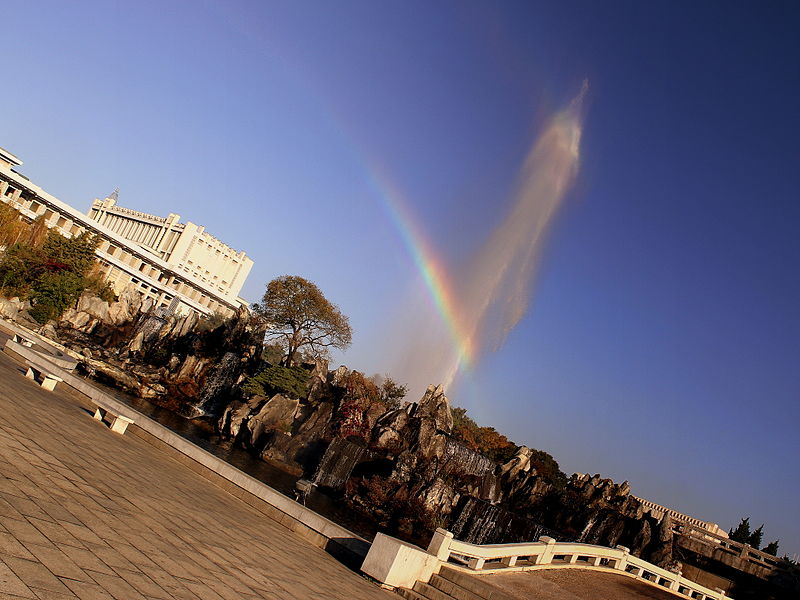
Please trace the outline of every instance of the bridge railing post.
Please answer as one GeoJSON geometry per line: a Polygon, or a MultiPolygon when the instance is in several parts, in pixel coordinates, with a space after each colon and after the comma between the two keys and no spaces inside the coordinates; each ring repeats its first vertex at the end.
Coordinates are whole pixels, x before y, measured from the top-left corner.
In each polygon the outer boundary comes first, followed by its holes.
{"type": "Polygon", "coordinates": [[[435,555],[439,560],[446,563],[448,561],[450,554],[450,544],[454,537],[452,533],[442,528],[437,528],[430,542],[427,550],[429,554],[435,555]]]}
{"type": "Polygon", "coordinates": [[[629,548],[618,544],[615,548],[622,552],[622,556],[615,562],[614,569],[624,571],[626,570],[628,559],[630,552],[629,548]]]}
{"type": "Polygon", "coordinates": [[[541,554],[537,556],[535,564],[540,565],[545,564],[549,564],[552,562],[555,551],[556,540],[554,538],[547,536],[541,536],[538,541],[545,544],[547,544],[541,554]]]}

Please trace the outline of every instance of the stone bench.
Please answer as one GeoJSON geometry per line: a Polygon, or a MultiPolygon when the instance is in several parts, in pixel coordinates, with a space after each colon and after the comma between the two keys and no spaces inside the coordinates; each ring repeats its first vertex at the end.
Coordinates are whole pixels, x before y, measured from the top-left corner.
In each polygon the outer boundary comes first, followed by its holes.
{"type": "Polygon", "coordinates": [[[40,386],[49,391],[53,391],[58,383],[63,381],[60,377],[48,372],[41,367],[29,361],[26,361],[27,368],[26,377],[34,381],[41,379],[40,386]]]}
{"type": "Polygon", "coordinates": [[[129,424],[134,422],[132,419],[119,414],[115,408],[95,398],[91,398],[92,403],[96,405],[97,407],[93,417],[96,420],[102,422],[108,413],[113,417],[113,419],[110,426],[111,430],[120,434],[124,434],[128,425],[129,424]]]}

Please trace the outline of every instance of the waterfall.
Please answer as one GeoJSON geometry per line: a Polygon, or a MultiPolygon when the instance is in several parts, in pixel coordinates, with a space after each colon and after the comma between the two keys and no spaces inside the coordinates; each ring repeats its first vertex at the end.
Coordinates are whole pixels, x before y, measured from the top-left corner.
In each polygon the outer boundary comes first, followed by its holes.
{"type": "Polygon", "coordinates": [[[206,377],[200,397],[194,409],[200,414],[196,416],[207,415],[215,415],[220,402],[230,390],[236,380],[239,370],[240,358],[236,353],[226,352],[214,370],[206,377]]]}
{"type": "Polygon", "coordinates": [[[586,542],[588,534],[591,530],[595,522],[595,516],[591,516],[588,521],[586,525],[578,538],[579,542],[586,542]]]}
{"type": "Polygon", "coordinates": [[[151,314],[147,314],[141,322],[136,333],[140,335],[143,344],[147,344],[157,337],[158,334],[167,322],[165,318],[151,314]]]}
{"type": "Polygon", "coordinates": [[[367,452],[366,448],[342,438],[334,438],[326,450],[313,478],[314,484],[334,489],[340,489],[347,480],[355,467],[367,452]]]}
{"type": "Polygon", "coordinates": [[[475,544],[488,544],[530,542],[537,541],[543,534],[565,542],[565,537],[558,532],[549,529],[527,518],[515,515],[499,506],[468,496],[463,503],[461,511],[455,522],[451,525],[451,529],[456,539],[475,544]]]}
{"type": "Polygon", "coordinates": [[[496,465],[493,461],[479,453],[468,448],[459,442],[451,438],[447,438],[444,450],[444,460],[445,470],[450,471],[457,470],[467,475],[474,475],[481,476],[494,471],[496,465]]]}

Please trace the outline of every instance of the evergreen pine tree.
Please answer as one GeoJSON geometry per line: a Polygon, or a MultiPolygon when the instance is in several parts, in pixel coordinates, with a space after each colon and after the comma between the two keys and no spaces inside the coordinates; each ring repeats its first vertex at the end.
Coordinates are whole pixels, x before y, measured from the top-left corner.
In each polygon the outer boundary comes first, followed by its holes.
{"type": "Polygon", "coordinates": [[[749,543],[751,535],[750,529],[749,518],[743,518],[735,530],[733,529],[729,530],[729,538],[733,541],[744,543],[749,543]]]}
{"type": "Polygon", "coordinates": [[[762,551],[773,556],[777,556],[779,540],[775,540],[763,548],[762,551]]]}
{"type": "Polygon", "coordinates": [[[762,542],[763,534],[763,529],[764,525],[763,524],[755,530],[750,536],[749,539],[748,544],[754,548],[760,548],[762,542]]]}

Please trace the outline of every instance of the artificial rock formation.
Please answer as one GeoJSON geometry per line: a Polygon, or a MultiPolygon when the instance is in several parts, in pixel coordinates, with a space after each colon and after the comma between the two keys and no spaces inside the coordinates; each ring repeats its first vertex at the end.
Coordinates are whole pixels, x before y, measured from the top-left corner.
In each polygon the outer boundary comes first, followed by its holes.
{"type": "Polygon", "coordinates": [[[194,315],[186,317],[168,316],[141,303],[136,293],[125,293],[112,305],[88,296],[81,297],[75,309],[67,311],[53,333],[82,354],[85,370],[99,379],[191,417],[213,417],[220,435],[266,459],[282,462],[286,467],[336,491],[352,507],[404,538],[423,543],[436,526],[448,526],[464,538],[480,543],[531,540],[545,533],[566,539],[610,545],[624,544],[637,554],[668,566],[672,559],[671,527],[643,512],[640,503],[630,495],[630,485],[588,475],[575,475],[561,488],[536,471],[531,449],[520,446],[515,457],[500,466],[452,438],[453,415],[442,386],[430,386],[419,401],[391,411],[350,384],[356,374],[343,366],[331,372],[323,360],[308,366],[308,390],[300,399],[281,394],[269,397],[244,395],[238,386],[244,377],[254,375],[263,367],[260,359],[262,332],[244,313],[212,329],[194,315]]]}
{"type": "Polygon", "coordinates": [[[184,316],[167,314],[161,310],[154,310],[133,288],[128,288],[111,304],[87,294],[82,295],[75,308],[67,310],[56,325],[54,333],[62,343],[82,355],[82,370],[100,381],[167,407],[188,417],[217,416],[233,398],[233,390],[243,373],[258,362],[263,334],[258,327],[251,326],[249,316],[245,311],[215,327],[209,327],[194,313],[184,316]]]}

